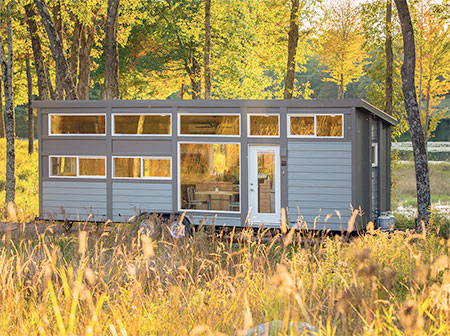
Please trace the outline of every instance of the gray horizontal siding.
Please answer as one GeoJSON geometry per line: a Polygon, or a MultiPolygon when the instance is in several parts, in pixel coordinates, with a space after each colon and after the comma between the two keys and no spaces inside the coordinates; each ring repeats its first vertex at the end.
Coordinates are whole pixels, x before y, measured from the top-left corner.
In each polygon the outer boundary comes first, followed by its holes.
{"type": "Polygon", "coordinates": [[[316,220],[316,228],[325,228],[339,231],[341,226],[345,228],[351,215],[352,187],[352,155],[350,142],[322,142],[318,143],[310,142],[306,143],[294,142],[288,142],[288,213],[291,224],[295,223],[299,217],[303,217],[303,221],[311,228],[316,220]],[[332,214],[325,224],[326,214],[332,214]],[[341,218],[336,214],[335,210],[339,211],[341,218]]]}
{"type": "MultiPolygon", "coordinates": [[[[226,215],[222,215],[218,214],[217,217],[213,214],[209,215],[200,215],[192,214],[192,217],[194,221],[194,225],[214,225],[218,227],[225,226],[242,226],[240,217],[231,217],[226,215]]],[[[191,217],[190,213],[188,217],[191,217]]]]}
{"type": "Polygon", "coordinates": [[[43,213],[39,215],[44,219],[84,221],[89,218],[91,220],[105,220],[106,214],[106,182],[95,182],[75,180],[73,181],[42,181],[42,195],[41,202],[43,213]]]}
{"type": "Polygon", "coordinates": [[[118,221],[125,222],[132,216],[144,211],[152,212],[163,211],[173,211],[172,200],[172,184],[166,183],[154,183],[124,182],[113,182],[112,187],[112,204],[113,220],[118,221]]]}

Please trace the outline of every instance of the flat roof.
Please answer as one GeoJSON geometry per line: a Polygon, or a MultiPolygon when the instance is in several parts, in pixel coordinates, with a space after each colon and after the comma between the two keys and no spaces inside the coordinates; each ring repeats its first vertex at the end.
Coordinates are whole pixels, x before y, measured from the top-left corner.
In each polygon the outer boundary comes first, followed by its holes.
{"type": "Polygon", "coordinates": [[[311,108],[358,108],[375,115],[381,119],[392,125],[396,125],[397,121],[395,118],[362,99],[338,99],[316,100],[293,99],[291,100],[243,100],[236,99],[232,100],[220,100],[216,99],[206,100],[202,99],[194,100],[184,100],[178,99],[176,100],[68,100],[42,101],[34,100],[31,105],[36,108],[45,107],[55,108],[70,107],[165,107],[177,107],[181,106],[186,107],[216,107],[219,105],[223,107],[288,107],[311,108]]]}

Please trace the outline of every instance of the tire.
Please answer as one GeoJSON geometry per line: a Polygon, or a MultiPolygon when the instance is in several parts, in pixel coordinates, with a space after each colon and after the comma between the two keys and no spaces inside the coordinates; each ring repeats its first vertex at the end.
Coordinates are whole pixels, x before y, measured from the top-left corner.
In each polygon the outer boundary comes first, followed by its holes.
{"type": "Polygon", "coordinates": [[[141,234],[150,236],[153,239],[163,239],[169,235],[172,238],[176,240],[192,236],[192,226],[189,220],[185,216],[182,222],[182,226],[179,225],[179,220],[181,216],[177,214],[156,214],[145,213],[140,215],[139,214],[138,225],[138,229],[141,234]]]}

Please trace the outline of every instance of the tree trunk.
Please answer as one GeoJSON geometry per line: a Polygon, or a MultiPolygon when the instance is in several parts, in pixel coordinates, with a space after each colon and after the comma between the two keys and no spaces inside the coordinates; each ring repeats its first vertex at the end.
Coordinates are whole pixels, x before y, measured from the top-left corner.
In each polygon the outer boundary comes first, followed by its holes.
{"type": "Polygon", "coordinates": [[[33,153],[34,145],[34,122],[33,118],[32,97],[32,89],[33,87],[31,73],[31,69],[29,56],[27,56],[26,59],[26,68],[28,96],[28,101],[27,105],[28,113],[28,153],[31,154],[33,153]]]}
{"type": "Polygon", "coordinates": [[[32,3],[24,6],[25,10],[28,27],[29,32],[32,46],[34,61],[37,77],[39,97],[39,100],[49,100],[50,98],[48,84],[44,66],[44,64],[41,46],[40,38],[37,31],[38,29],[35,18],[36,14],[32,7],[32,3]]]}
{"type": "Polygon", "coordinates": [[[211,77],[210,60],[211,38],[211,0],[205,0],[205,44],[204,57],[205,85],[205,94],[204,99],[210,99],[211,93],[211,77]]]}
{"type": "Polygon", "coordinates": [[[62,82],[62,86],[64,89],[66,95],[66,99],[73,100],[78,99],[75,86],[73,82],[67,62],[64,53],[62,41],[53,23],[48,9],[44,1],[45,0],[34,0],[39,12],[50,42],[50,47],[56,66],[56,87],[58,90],[58,77],[62,82]]]}
{"type": "MultiPolygon", "coordinates": [[[[59,37],[62,46],[62,50],[64,50],[62,31],[61,5],[60,0],[57,0],[52,8],[53,16],[53,21],[55,26],[56,32],[59,37]]],[[[55,75],[55,84],[54,88],[55,94],[55,99],[60,100],[64,99],[64,81],[62,73],[56,70],[55,75]]]]}
{"type": "Polygon", "coordinates": [[[400,20],[403,38],[404,56],[404,60],[401,71],[402,75],[402,88],[406,112],[411,134],[415,165],[417,195],[418,215],[418,220],[416,224],[416,230],[420,231],[423,223],[427,229],[430,216],[430,210],[431,202],[430,195],[429,172],[428,163],[423,128],[421,123],[416,93],[415,78],[415,66],[416,62],[414,32],[408,5],[406,0],[395,0],[396,5],[400,20]]]}
{"type": "Polygon", "coordinates": [[[344,81],[343,74],[340,74],[340,78],[338,86],[338,94],[337,98],[340,99],[344,99],[344,81]]]}
{"type": "Polygon", "coordinates": [[[4,115],[3,106],[2,87],[2,81],[0,77],[0,138],[4,138],[5,136],[5,132],[4,115]]]}
{"type": "Polygon", "coordinates": [[[90,81],[90,56],[94,40],[94,28],[85,26],[82,32],[81,37],[79,55],[79,68],[78,91],[78,95],[79,99],[87,100],[89,99],[90,81]]]}
{"type": "Polygon", "coordinates": [[[299,0],[292,0],[292,6],[290,16],[290,27],[288,35],[288,56],[286,74],[285,84],[284,99],[292,99],[293,95],[294,81],[295,79],[296,53],[298,42],[298,18],[299,0]]]}
{"type": "Polygon", "coordinates": [[[185,60],[185,69],[189,76],[191,83],[192,99],[200,99],[201,97],[201,87],[200,66],[198,62],[195,57],[192,57],[192,65],[189,66],[185,60]]]}
{"type": "Polygon", "coordinates": [[[72,78],[73,84],[77,87],[77,74],[79,58],[80,40],[81,36],[82,26],[78,18],[74,17],[72,19],[74,22],[74,26],[72,38],[72,42],[70,52],[70,56],[68,62],[69,68],[72,78]]]}
{"type": "Polygon", "coordinates": [[[48,66],[45,66],[45,70],[47,83],[49,90],[50,96],[52,100],[56,100],[56,95],[55,91],[54,91],[48,66]]]}
{"type": "Polygon", "coordinates": [[[183,101],[184,97],[184,82],[181,83],[180,94],[180,99],[182,99],[183,101]]]}
{"type": "Polygon", "coordinates": [[[105,33],[105,99],[119,99],[119,94],[120,96],[118,79],[119,73],[119,62],[117,36],[117,27],[119,7],[119,0],[108,0],[107,15],[105,33]]]}
{"type": "Polygon", "coordinates": [[[386,65],[385,93],[385,112],[392,115],[393,93],[393,60],[392,37],[392,0],[386,0],[386,25],[385,29],[386,37],[385,43],[386,65]]]}
{"type": "Polygon", "coordinates": [[[6,188],[5,205],[15,204],[15,123],[13,89],[13,50],[12,39],[11,16],[11,2],[8,2],[6,14],[7,26],[6,24],[7,36],[7,47],[8,59],[6,60],[2,38],[0,41],[0,64],[2,71],[2,77],[4,85],[5,96],[6,128],[6,179],[6,188]]]}

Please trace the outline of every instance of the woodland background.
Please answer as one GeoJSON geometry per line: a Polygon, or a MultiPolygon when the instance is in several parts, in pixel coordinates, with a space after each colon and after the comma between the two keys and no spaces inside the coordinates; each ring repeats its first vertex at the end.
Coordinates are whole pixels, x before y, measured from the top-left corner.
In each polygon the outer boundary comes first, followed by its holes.
{"type": "MultiPolygon", "coordinates": [[[[107,96],[105,89],[105,60],[109,45],[118,48],[118,72],[110,74],[117,77],[118,92],[112,98],[129,99],[270,99],[283,98],[289,50],[288,45],[291,15],[297,4],[298,41],[294,56],[295,66],[292,94],[293,99],[312,99],[361,97],[398,118],[400,122],[393,135],[395,140],[408,129],[402,99],[400,71],[403,53],[400,26],[395,8],[390,0],[376,0],[368,2],[304,0],[264,0],[260,1],[240,0],[167,0],[109,1],[110,5],[117,5],[117,12],[108,12],[108,1],[96,0],[50,0],[45,3],[40,0],[46,7],[61,43],[63,53],[79,99],[101,99],[107,96]],[[386,87],[388,73],[387,62],[392,51],[392,89],[386,87]],[[117,36],[106,38],[109,16],[117,36]],[[392,108],[386,105],[388,95],[392,95],[392,108]],[[204,6],[210,6],[209,14],[204,6]]],[[[64,91],[64,77],[58,70],[51,50],[53,42],[46,31],[42,17],[32,0],[11,1],[13,53],[13,88],[16,111],[16,136],[27,137],[27,104],[30,99],[63,99],[69,97],[64,91]],[[27,63],[31,74],[27,80],[27,63]],[[36,43],[41,47],[36,55],[36,43]],[[45,78],[38,84],[38,76],[45,78]]],[[[415,30],[417,54],[416,84],[426,135],[430,136],[442,118],[447,118],[450,104],[450,10],[448,1],[410,0],[410,9],[415,30]]],[[[6,47],[6,2],[2,1],[0,33],[6,47]]],[[[448,141],[448,121],[444,121],[438,139],[448,141]]],[[[4,136],[4,123],[0,122],[0,136],[4,136]]]]}

